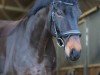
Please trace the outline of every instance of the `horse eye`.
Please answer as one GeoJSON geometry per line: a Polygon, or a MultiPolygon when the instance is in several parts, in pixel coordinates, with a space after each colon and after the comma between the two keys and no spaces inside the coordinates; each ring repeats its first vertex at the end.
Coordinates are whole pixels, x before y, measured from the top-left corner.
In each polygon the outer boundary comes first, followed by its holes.
{"type": "Polygon", "coordinates": [[[63,13],[66,14],[66,9],[65,10],[64,8],[63,13]]]}

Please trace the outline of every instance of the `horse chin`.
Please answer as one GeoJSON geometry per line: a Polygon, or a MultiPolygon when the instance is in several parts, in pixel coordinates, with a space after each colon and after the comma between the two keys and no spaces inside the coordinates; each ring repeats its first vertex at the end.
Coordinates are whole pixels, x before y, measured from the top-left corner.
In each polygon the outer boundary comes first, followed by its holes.
{"type": "Polygon", "coordinates": [[[78,61],[79,59],[80,58],[73,60],[68,56],[65,54],[65,59],[68,63],[69,62],[73,63],[78,61]]]}
{"type": "Polygon", "coordinates": [[[69,50],[71,49],[67,47],[67,49],[65,46],[65,59],[69,62],[73,62],[77,61],[80,57],[81,52],[76,51],[78,50],[73,49],[69,50]]]}

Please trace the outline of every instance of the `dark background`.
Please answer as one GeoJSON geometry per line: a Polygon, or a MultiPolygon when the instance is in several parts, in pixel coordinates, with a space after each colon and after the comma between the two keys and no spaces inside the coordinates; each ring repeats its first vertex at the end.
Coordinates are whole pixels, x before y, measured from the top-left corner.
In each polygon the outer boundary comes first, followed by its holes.
{"type": "MultiPolygon", "coordinates": [[[[0,0],[0,19],[6,20],[4,19],[9,20],[15,20],[19,19],[24,15],[26,14],[29,8],[33,5],[34,5],[35,0],[0,0]]],[[[96,6],[100,6],[100,1],[98,0],[79,0],[80,8],[81,9],[83,13],[96,6]]]]}

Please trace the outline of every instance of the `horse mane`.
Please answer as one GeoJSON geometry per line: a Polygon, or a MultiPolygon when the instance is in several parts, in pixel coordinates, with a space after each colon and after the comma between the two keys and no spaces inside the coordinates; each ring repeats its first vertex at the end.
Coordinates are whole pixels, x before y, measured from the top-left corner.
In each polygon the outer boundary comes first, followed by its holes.
{"type": "MultiPolygon", "coordinates": [[[[38,11],[39,10],[49,5],[50,5],[51,2],[53,2],[53,0],[36,0],[35,3],[31,8],[28,13],[29,18],[31,15],[35,15],[38,11]]],[[[59,0],[65,2],[72,3],[76,5],[78,4],[78,0],[59,0]]]]}
{"type": "Polygon", "coordinates": [[[30,17],[31,15],[35,15],[38,11],[39,10],[49,5],[53,0],[36,0],[34,4],[29,11],[27,15],[30,17]]]}

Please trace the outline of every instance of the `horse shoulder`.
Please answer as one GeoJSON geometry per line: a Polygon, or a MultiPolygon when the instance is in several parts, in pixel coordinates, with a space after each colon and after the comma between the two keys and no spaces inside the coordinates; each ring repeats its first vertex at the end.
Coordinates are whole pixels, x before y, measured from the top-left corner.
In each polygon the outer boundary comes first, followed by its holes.
{"type": "Polygon", "coordinates": [[[5,37],[9,35],[17,26],[21,20],[15,21],[10,21],[0,20],[0,37],[5,37]]]}

